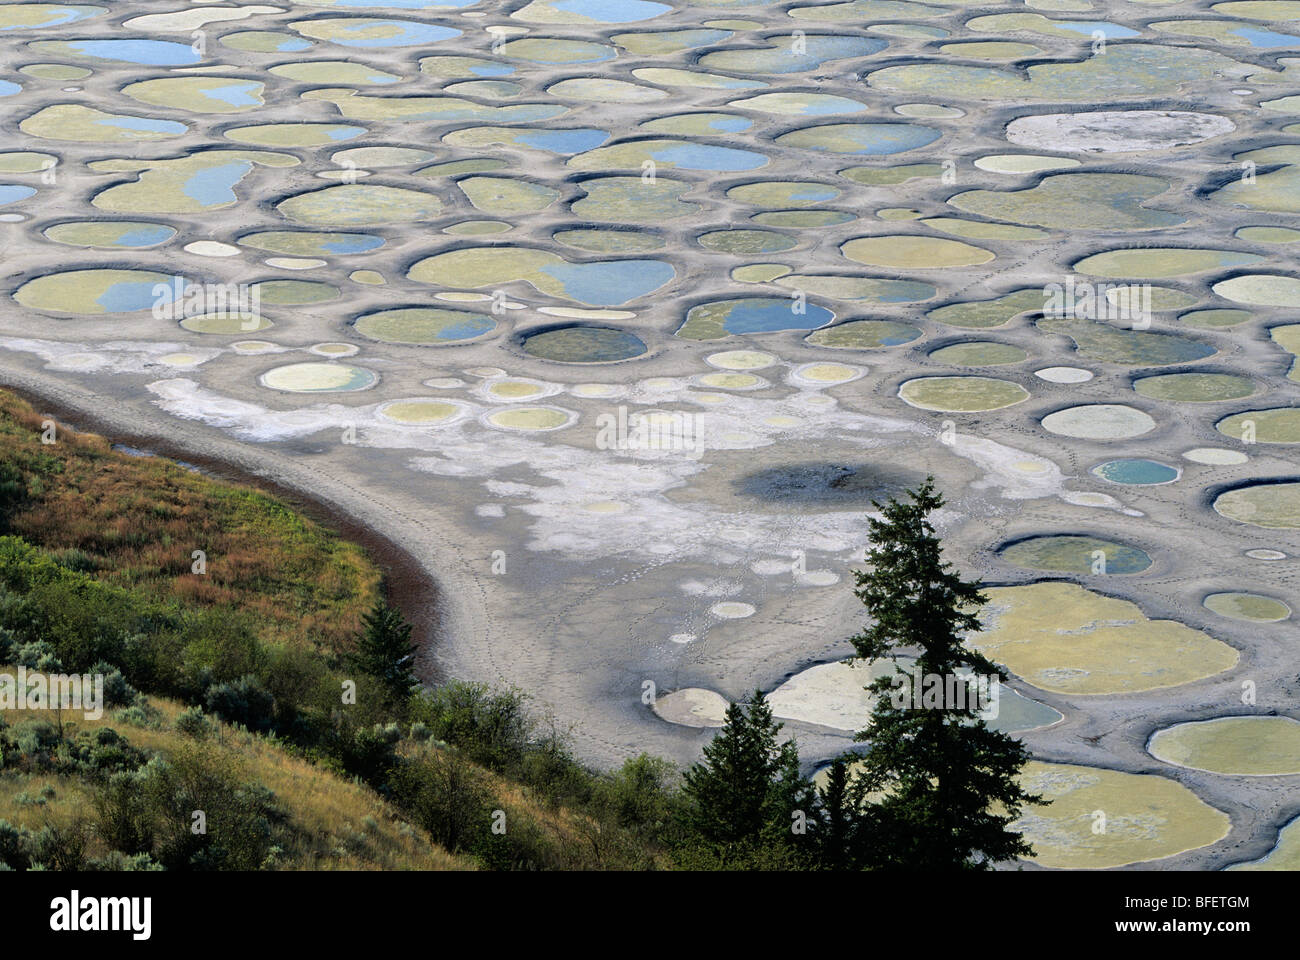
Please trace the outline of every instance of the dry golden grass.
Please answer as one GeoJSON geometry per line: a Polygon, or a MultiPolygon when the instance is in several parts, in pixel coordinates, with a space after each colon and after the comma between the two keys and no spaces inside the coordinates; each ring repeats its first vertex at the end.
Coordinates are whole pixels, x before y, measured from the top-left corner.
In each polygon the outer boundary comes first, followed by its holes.
{"type": "MultiPolygon", "coordinates": [[[[288,812],[292,839],[281,860],[281,870],[459,870],[476,868],[470,858],[453,855],[431,841],[426,831],[408,823],[375,792],[293,755],[265,738],[231,728],[208,717],[215,728],[202,747],[237,761],[245,779],[263,784],[275,794],[278,805],[288,812]]],[[[90,785],[81,780],[44,773],[26,773],[0,770],[0,819],[38,831],[46,822],[65,827],[94,819],[90,785]],[[44,804],[19,804],[15,798],[24,793],[35,798],[47,784],[55,789],[55,797],[44,804]]],[[[193,741],[176,731],[173,722],[184,706],[171,700],[152,698],[150,702],[162,715],[159,728],[144,728],[121,722],[110,712],[97,720],[63,718],[68,735],[105,727],[113,728],[135,747],[168,755],[193,741]]],[[[22,719],[57,720],[53,711],[28,711],[22,719]]],[[[101,855],[107,851],[92,842],[89,855],[101,855]]]]}

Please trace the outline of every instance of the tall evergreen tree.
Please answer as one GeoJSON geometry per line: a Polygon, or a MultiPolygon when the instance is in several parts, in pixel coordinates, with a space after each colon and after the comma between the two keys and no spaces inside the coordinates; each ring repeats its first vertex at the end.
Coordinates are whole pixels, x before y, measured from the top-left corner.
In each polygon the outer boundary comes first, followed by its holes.
{"type": "Polygon", "coordinates": [[[364,631],[358,638],[356,651],[352,659],[356,668],[378,680],[386,693],[396,704],[405,701],[419,682],[413,671],[414,659],[417,648],[411,641],[412,626],[394,609],[381,599],[363,617],[364,631]]]}
{"type": "Polygon", "coordinates": [[[945,503],[931,476],[918,490],[908,492],[909,502],[872,503],[883,516],[869,519],[872,546],[865,557],[870,569],[856,572],[856,591],[873,622],[851,641],[862,658],[879,659],[914,652],[922,690],[914,690],[912,676],[887,673],[867,688],[877,695],[870,727],[858,733],[857,740],[869,742],[851,792],[867,805],[873,835],[868,851],[870,867],[926,870],[989,869],[993,863],[1033,854],[1021,835],[1009,829],[1025,805],[1043,802],[1021,789],[1016,776],[1030,756],[1019,741],[988,726],[974,697],[956,694],[955,682],[979,674],[991,684],[1007,678],[1003,670],[964,643],[964,634],[982,629],[975,611],[987,600],[978,582],[965,581],[941,555],[941,544],[929,517],[945,503]]]}
{"type": "Polygon", "coordinates": [[[783,725],[776,721],[762,691],[756,691],[748,704],[734,703],[726,711],[724,728],[704,750],[704,759],[686,771],[683,793],[689,804],[688,820],[694,833],[710,847],[721,863],[731,866],[792,866],[805,833],[795,831],[803,818],[815,822],[814,799],[810,783],[800,775],[797,748],[791,739],[779,744],[777,737],[783,725]]]}

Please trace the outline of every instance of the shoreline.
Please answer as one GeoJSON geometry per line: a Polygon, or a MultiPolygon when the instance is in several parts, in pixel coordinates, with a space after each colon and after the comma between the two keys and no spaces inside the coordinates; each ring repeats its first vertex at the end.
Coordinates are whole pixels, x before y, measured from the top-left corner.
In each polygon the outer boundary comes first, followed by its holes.
{"type": "Polygon", "coordinates": [[[438,625],[443,611],[441,586],[414,555],[358,518],[323,499],[314,497],[296,486],[266,476],[171,438],[130,429],[117,418],[91,412],[64,398],[53,397],[29,383],[18,381],[12,370],[0,369],[0,387],[29,403],[39,414],[47,414],[73,430],[100,435],[111,444],[128,445],[152,456],[192,465],[214,480],[248,486],[277,499],[345,539],[359,545],[380,572],[383,597],[413,625],[412,635],[419,649],[420,675],[424,683],[437,684],[448,680],[436,657],[444,636],[438,625]]]}

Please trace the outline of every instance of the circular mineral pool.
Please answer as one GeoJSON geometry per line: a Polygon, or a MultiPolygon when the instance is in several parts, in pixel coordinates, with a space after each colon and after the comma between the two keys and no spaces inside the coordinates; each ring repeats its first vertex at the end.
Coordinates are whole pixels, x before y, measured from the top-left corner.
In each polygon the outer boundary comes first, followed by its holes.
{"type": "Polygon", "coordinates": [[[767,385],[767,381],[753,374],[740,372],[720,372],[700,375],[696,380],[702,385],[715,389],[747,390],[758,389],[767,385]]]}
{"type": "Polygon", "coordinates": [[[192,332],[208,334],[221,334],[228,335],[254,332],[267,329],[273,326],[272,322],[258,315],[234,312],[208,313],[187,317],[178,322],[181,327],[192,332]]]}
{"type": "Polygon", "coordinates": [[[1255,594],[1236,592],[1222,592],[1208,595],[1202,601],[1206,608],[1222,616],[1232,619],[1253,622],[1278,622],[1288,619],[1292,611],[1288,605],[1276,599],[1255,594]]]}
{"type": "Polygon", "coordinates": [[[810,363],[797,368],[793,374],[793,380],[817,386],[831,386],[855,380],[862,376],[865,372],[862,368],[838,363],[810,363]]]}
{"type": "Polygon", "coordinates": [[[1250,396],[1256,390],[1251,378],[1235,375],[1203,373],[1178,373],[1151,376],[1138,379],[1133,384],[1133,390],[1143,396],[1164,401],[1205,403],[1226,401],[1250,396]]]}
{"type": "Polygon", "coordinates": [[[1020,403],[1029,398],[1030,394],[1023,386],[1010,381],[991,378],[954,376],[950,377],[928,377],[909,380],[900,386],[898,396],[910,405],[923,409],[947,412],[978,412],[1000,409],[1020,403]]]}
{"type": "Polygon", "coordinates": [[[405,425],[422,425],[443,424],[459,418],[465,412],[465,408],[459,404],[438,400],[417,398],[413,399],[391,401],[380,406],[377,412],[384,419],[405,425]]]}
{"type": "Polygon", "coordinates": [[[1214,509],[1222,515],[1237,521],[1260,527],[1284,529],[1300,529],[1300,482],[1256,484],[1233,489],[1220,494],[1214,502],[1214,509]]]}
{"type": "Polygon", "coordinates": [[[1300,408],[1294,407],[1279,408],[1248,411],[1227,417],[1215,424],[1216,429],[1226,436],[1245,442],[1284,444],[1300,443],[1300,408]]]}
{"type": "Polygon", "coordinates": [[[1274,776],[1300,773],[1300,722],[1286,716],[1237,716],[1182,723],[1157,731],[1149,740],[1148,749],[1152,756],[1169,764],[1226,775],[1247,776],[1274,776]]]}
{"type": "Polygon", "coordinates": [[[1016,346],[992,341],[971,341],[955,343],[935,350],[928,355],[931,360],[942,363],[957,366],[990,366],[1020,363],[1027,359],[1026,351],[1016,346]]]}
{"type": "Polygon", "coordinates": [[[231,345],[232,349],[241,354],[255,354],[275,351],[279,349],[278,345],[270,341],[250,340],[236,342],[231,345]]]}
{"type": "Polygon", "coordinates": [[[663,719],[676,724],[693,727],[722,727],[729,702],[716,692],[701,688],[685,688],[656,698],[651,706],[654,712],[663,719]]]}
{"type": "Polygon", "coordinates": [[[532,431],[546,431],[555,430],[568,426],[575,418],[575,414],[558,408],[538,406],[523,406],[494,411],[485,417],[485,422],[492,426],[509,430],[532,431]]]}
{"type": "Polygon", "coordinates": [[[1149,555],[1139,548],[1117,542],[1084,535],[1048,535],[1028,538],[1004,546],[997,552],[1006,561],[1021,568],[1045,571],[1082,574],[1133,574],[1142,572],[1151,566],[1152,561],[1149,555]]]}
{"type": "Polygon", "coordinates": [[[1094,378],[1092,371],[1081,368],[1066,366],[1054,366],[1035,371],[1035,376],[1047,382],[1062,384],[1074,384],[1086,382],[1094,378]]]}
{"type": "Polygon", "coordinates": [[[712,366],[722,369],[731,370],[752,370],[766,368],[778,362],[778,358],[772,354],[759,351],[735,350],[715,353],[706,357],[705,362],[712,366]]]}
{"type": "Polygon", "coordinates": [[[1183,458],[1191,462],[1207,465],[1217,465],[1221,466],[1242,464],[1247,462],[1249,458],[1245,453],[1231,449],[1202,447],[1188,450],[1182,454],[1183,458]]]}
{"type": "Polygon", "coordinates": [[[1156,485],[1174,482],[1180,477],[1180,471],[1176,468],[1156,461],[1140,458],[1125,458],[1106,462],[1092,468],[1091,473],[1112,483],[1131,485],[1156,485]]]}
{"type": "Polygon", "coordinates": [[[290,392],[312,393],[317,392],[347,392],[367,389],[378,381],[378,375],[369,370],[341,363],[305,362],[274,368],[261,376],[262,385],[272,389],[290,392]]]}
{"type": "Polygon", "coordinates": [[[337,358],[354,355],[359,352],[359,348],[354,344],[338,342],[325,342],[312,345],[308,351],[314,354],[331,358],[337,358]]]}
{"type": "Polygon", "coordinates": [[[438,308],[408,308],[379,311],[358,317],[353,325],[357,332],[368,338],[388,343],[420,345],[433,345],[468,340],[482,336],[495,328],[496,322],[485,314],[438,308]]]}
{"type": "Polygon", "coordinates": [[[1065,409],[1048,415],[1041,420],[1042,426],[1051,433],[1069,437],[1102,441],[1132,438],[1148,432],[1156,427],[1154,419],[1142,411],[1125,405],[1109,404],[1088,404],[1065,409]]]}
{"type": "Polygon", "coordinates": [[[752,616],[755,612],[755,607],[747,603],[731,601],[725,601],[713,605],[710,609],[711,614],[724,619],[742,619],[752,616]]]}

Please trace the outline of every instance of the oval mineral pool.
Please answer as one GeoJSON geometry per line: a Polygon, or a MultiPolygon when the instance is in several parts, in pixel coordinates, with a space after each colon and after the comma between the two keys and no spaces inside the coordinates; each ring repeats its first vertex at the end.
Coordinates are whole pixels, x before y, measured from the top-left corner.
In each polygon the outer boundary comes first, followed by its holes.
{"type": "MultiPolygon", "coordinates": [[[[866,689],[867,684],[890,674],[909,675],[915,664],[915,659],[899,657],[897,661],[884,659],[872,661],[856,660],[820,664],[801,671],[788,679],[769,695],[768,699],[775,716],[848,731],[862,730],[872,723],[872,712],[879,696],[866,689]]],[[[991,716],[987,717],[990,728],[1009,733],[1051,726],[1063,718],[1060,712],[1047,705],[1021,695],[1002,685],[998,699],[989,704],[991,716]]]]}
{"type": "Polygon", "coordinates": [[[314,344],[309,349],[310,353],[335,359],[342,357],[353,356],[359,352],[359,348],[355,344],[339,342],[325,342],[314,344]]]}
{"type": "Polygon", "coordinates": [[[696,238],[696,242],[706,249],[720,253],[738,255],[784,252],[798,245],[798,239],[787,234],[761,230],[730,229],[704,233],[696,238]]]}
{"type": "Polygon", "coordinates": [[[912,269],[935,269],[979,265],[993,260],[996,256],[989,250],[959,241],[925,236],[898,235],[858,238],[845,242],[841,248],[843,255],[850,260],[872,266],[912,269]]]}
{"type": "Polygon", "coordinates": [[[989,603],[981,613],[984,630],[969,637],[970,645],[1035,687],[1068,695],[1106,695],[1157,690],[1200,680],[1233,668],[1240,658],[1234,647],[1174,620],[1149,618],[1136,603],[1109,597],[1068,582],[1053,580],[1020,586],[987,588],[989,603]]]}
{"type": "Polygon", "coordinates": [[[842,193],[839,188],[814,182],[784,181],[759,181],[730,188],[725,195],[739,202],[761,207],[776,208],[798,208],[833,200],[842,193]]]}
{"type": "Polygon", "coordinates": [[[1179,724],[1159,730],[1150,738],[1148,749],[1152,756],[1169,764],[1226,775],[1245,776],[1274,776],[1300,773],[1300,721],[1284,716],[1234,716],[1179,724]]]}
{"type": "Polygon", "coordinates": [[[46,228],[43,234],[50,240],[71,246],[95,248],[118,248],[137,249],[161,244],[173,238],[177,232],[175,228],[158,223],[127,221],[74,221],[57,224],[46,228]]]}
{"type": "Polygon", "coordinates": [[[1229,300],[1250,305],[1292,307],[1300,297],[1300,279],[1285,276],[1262,274],[1249,274],[1220,281],[1211,287],[1215,293],[1229,300]]]}
{"type": "Polygon", "coordinates": [[[422,45],[456,37],[463,33],[459,30],[434,24],[403,20],[390,20],[350,17],[346,18],[328,18],[291,22],[287,26],[304,36],[355,48],[389,48],[422,45]]]}
{"type": "Polygon", "coordinates": [[[642,355],[647,351],[646,343],[630,332],[613,328],[581,325],[574,325],[552,329],[526,336],[521,344],[524,351],[539,358],[566,363],[604,363],[621,361],[642,355]]]}
{"type": "Polygon", "coordinates": [[[759,298],[746,298],[719,301],[697,305],[691,309],[676,335],[685,339],[706,340],[719,339],[728,335],[814,329],[829,323],[834,317],[832,312],[823,307],[793,299],[759,298]]]}
{"type": "Polygon", "coordinates": [[[1300,529],[1300,482],[1285,482],[1281,483],[1264,483],[1235,488],[1219,495],[1214,502],[1214,509],[1222,515],[1240,522],[1260,527],[1282,529],[1300,529]]]}
{"type": "Polygon", "coordinates": [[[382,246],[385,242],[382,237],[366,234],[309,232],[301,231],[268,231],[246,234],[238,239],[239,244],[268,252],[297,257],[317,257],[366,253],[382,246]]]}
{"type": "Polygon", "coordinates": [[[1133,383],[1133,389],[1139,394],[1153,399],[1177,402],[1212,403],[1247,397],[1255,392],[1255,384],[1248,377],[1225,374],[1197,373],[1178,373],[1140,378],[1133,383]]]}
{"type": "Polygon", "coordinates": [[[276,204],[276,209],[289,219],[305,224],[331,226],[367,226],[432,219],[442,211],[442,203],[437,196],[420,191],[374,184],[343,184],[293,195],[276,204]]]}
{"type": "Polygon", "coordinates": [[[558,408],[537,406],[525,406],[498,410],[488,414],[484,419],[487,424],[504,429],[526,431],[547,431],[556,430],[567,426],[576,419],[576,414],[558,408]]]}
{"type": "Polygon", "coordinates": [[[48,274],[29,281],[18,288],[12,296],[18,303],[31,309],[84,314],[127,313],[152,309],[154,305],[170,303],[174,296],[173,276],[150,271],[111,269],[83,269],[48,274]]]}
{"type": "Polygon", "coordinates": [[[1028,359],[1025,350],[1013,345],[991,341],[970,341],[952,344],[938,349],[928,354],[930,359],[942,363],[957,366],[990,366],[1016,364],[1028,359]]]}
{"type": "Polygon", "coordinates": [[[276,352],[281,349],[277,344],[269,341],[249,340],[245,341],[241,341],[231,344],[232,349],[236,352],[242,354],[257,354],[271,352],[276,352]]]}
{"type": "Polygon", "coordinates": [[[1244,555],[1252,559],[1271,562],[1286,559],[1288,555],[1284,552],[1276,550],[1263,548],[1256,548],[1244,552],[1244,555]]]}
{"type": "Polygon", "coordinates": [[[1246,443],[1265,443],[1288,444],[1300,443],[1300,408],[1292,407],[1246,411],[1220,420],[1215,426],[1220,433],[1246,443]]]}
{"type": "Polygon", "coordinates": [[[1127,773],[1104,768],[1035,761],[1026,764],[1019,777],[1024,791],[1043,797],[1047,805],[1028,807],[1011,829],[1021,833],[1034,850],[1033,862],[1042,867],[1073,870],[1104,869],[1162,859],[1216,843],[1228,835],[1232,825],[1228,815],[1204,802],[1192,790],[1164,776],[1127,773]],[[1101,837],[1096,831],[1098,809],[1105,812],[1109,829],[1101,837]]]}
{"type": "Polygon", "coordinates": [[[752,370],[766,368],[778,362],[778,358],[773,354],[757,351],[735,350],[711,354],[705,358],[705,362],[712,366],[728,370],[752,370]]]}
{"type": "Polygon", "coordinates": [[[710,609],[711,614],[724,619],[741,619],[750,617],[756,612],[756,608],[751,604],[733,601],[725,601],[713,605],[710,609]]]}
{"type": "Polygon", "coordinates": [[[998,554],[1005,561],[1021,568],[1051,572],[1100,575],[1140,573],[1151,566],[1152,560],[1146,552],[1136,547],[1116,542],[1083,535],[1047,535],[1029,538],[1011,543],[999,549],[998,554]]]}
{"type": "Polygon", "coordinates": [[[439,400],[423,399],[415,399],[391,401],[380,406],[377,411],[380,418],[404,425],[422,426],[447,423],[459,418],[467,410],[462,405],[439,400]]]}
{"type": "Polygon", "coordinates": [[[715,373],[703,374],[696,378],[697,382],[704,386],[716,389],[749,390],[756,389],[767,386],[768,382],[762,378],[752,374],[737,372],[719,372],[715,373]]]}
{"type": "Polygon", "coordinates": [[[1086,382],[1094,378],[1093,372],[1082,368],[1064,366],[1057,366],[1045,368],[1035,371],[1035,376],[1047,382],[1062,384],[1074,384],[1086,382]]]}
{"type": "Polygon", "coordinates": [[[980,377],[925,377],[907,381],[900,386],[898,396],[910,405],[922,409],[946,412],[980,412],[1000,409],[1020,403],[1029,398],[1030,394],[1023,386],[1010,381],[980,377]]]}
{"type": "Polygon", "coordinates": [[[804,210],[787,210],[765,211],[754,215],[751,219],[756,223],[767,226],[802,229],[838,225],[855,219],[852,214],[844,211],[834,210],[802,209],[804,210]]]}
{"type": "Polygon", "coordinates": [[[1249,311],[1234,309],[1204,309],[1190,312],[1183,314],[1178,318],[1180,322],[1192,327],[1202,329],[1218,329],[1240,325],[1252,317],[1249,311]]]}
{"type": "Polygon", "coordinates": [[[542,382],[518,378],[499,378],[487,382],[482,389],[489,399],[501,402],[516,402],[538,398],[555,391],[542,382]]]}
{"type": "Polygon", "coordinates": [[[823,362],[806,364],[796,369],[790,376],[795,382],[818,387],[827,387],[849,382],[860,378],[866,372],[863,368],[844,364],[823,362]]]}
{"type": "Polygon", "coordinates": [[[729,705],[728,701],[716,692],[702,688],[684,688],[662,696],[656,697],[652,705],[653,711],[661,718],[672,723],[690,727],[710,728],[724,726],[725,715],[729,705]]]}
{"type": "Polygon", "coordinates": [[[846,123],[810,127],[797,130],[778,136],[774,142],[780,146],[805,148],[836,153],[881,156],[896,154],[925,146],[939,139],[943,135],[940,130],[922,125],[899,123],[846,123]]]}
{"type": "Polygon", "coordinates": [[[116,61],[148,66],[182,66],[196,64],[203,58],[188,43],[134,38],[116,39],[47,40],[35,41],[29,45],[34,50],[50,54],[116,61]]]}
{"type": "Polygon", "coordinates": [[[1175,482],[1180,477],[1180,471],[1176,468],[1156,461],[1139,458],[1126,458],[1105,462],[1092,468],[1091,473],[1109,482],[1128,485],[1157,485],[1175,482]]]}
{"type": "Polygon", "coordinates": [[[370,370],[340,363],[304,362],[275,368],[262,375],[260,381],[263,386],[276,390],[299,393],[334,392],[349,392],[367,389],[378,382],[379,376],[370,370]]]}
{"type": "Polygon", "coordinates": [[[251,333],[267,329],[273,326],[272,322],[254,313],[243,313],[235,310],[215,313],[206,313],[186,317],[178,322],[181,327],[192,332],[207,334],[234,335],[251,333]]]}
{"type": "Polygon", "coordinates": [[[1182,455],[1184,459],[1199,464],[1223,466],[1228,465],[1238,465],[1248,462],[1249,456],[1240,451],[1222,448],[1214,448],[1203,447],[1187,450],[1182,455]]]}
{"type": "Polygon", "coordinates": [[[1042,426],[1050,432],[1062,436],[1103,441],[1132,438],[1151,431],[1156,425],[1155,420],[1142,411],[1124,405],[1106,404],[1092,404],[1068,408],[1045,416],[1041,421],[1042,426]]]}
{"type": "Polygon", "coordinates": [[[497,322],[485,314],[439,308],[406,308],[380,311],[358,317],[353,323],[354,328],[361,336],[387,343],[421,345],[434,345],[469,340],[485,335],[495,329],[497,322]]]}
{"type": "Polygon", "coordinates": [[[1212,593],[1203,599],[1202,603],[1208,609],[1222,616],[1232,619],[1250,622],[1278,622],[1288,619],[1292,612],[1290,607],[1280,600],[1255,594],[1235,592],[1212,593]]]}

